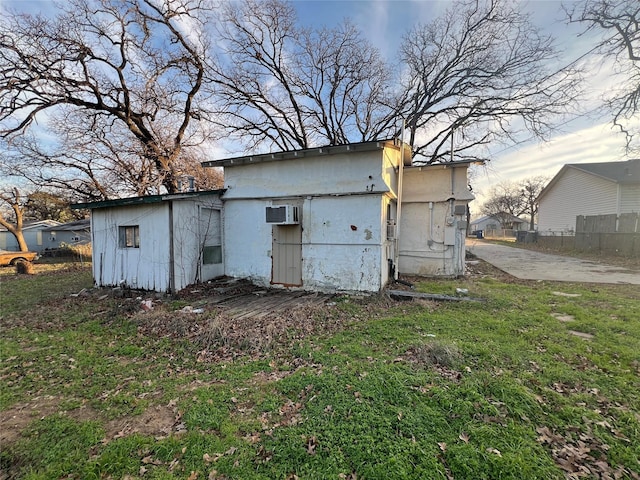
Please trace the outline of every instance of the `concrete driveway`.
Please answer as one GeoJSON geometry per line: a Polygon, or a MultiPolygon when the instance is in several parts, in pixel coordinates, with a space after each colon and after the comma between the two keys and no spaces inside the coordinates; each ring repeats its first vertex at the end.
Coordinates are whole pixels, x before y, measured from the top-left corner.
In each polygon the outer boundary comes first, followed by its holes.
{"type": "Polygon", "coordinates": [[[640,272],[566,256],[547,254],[521,248],[499,245],[476,239],[467,239],[467,250],[481,259],[517,278],[535,280],[546,280],[568,282],[600,283],[615,284],[633,284],[640,285],[640,272]]]}

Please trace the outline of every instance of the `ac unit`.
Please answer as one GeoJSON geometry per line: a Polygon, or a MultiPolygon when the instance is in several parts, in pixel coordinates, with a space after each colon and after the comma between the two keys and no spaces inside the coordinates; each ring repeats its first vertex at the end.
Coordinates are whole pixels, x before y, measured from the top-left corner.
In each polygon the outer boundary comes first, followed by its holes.
{"type": "Polygon", "coordinates": [[[291,225],[299,223],[298,207],[289,205],[275,205],[266,207],[266,222],[268,223],[282,225],[291,225]]]}

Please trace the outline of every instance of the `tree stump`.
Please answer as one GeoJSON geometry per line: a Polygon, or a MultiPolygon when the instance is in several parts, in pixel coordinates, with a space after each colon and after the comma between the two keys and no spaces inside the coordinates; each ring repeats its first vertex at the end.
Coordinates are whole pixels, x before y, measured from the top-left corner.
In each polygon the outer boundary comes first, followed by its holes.
{"type": "Polygon", "coordinates": [[[16,273],[19,274],[33,275],[35,272],[34,273],[34,268],[32,263],[28,261],[21,260],[17,262],[16,263],[16,273]]]}

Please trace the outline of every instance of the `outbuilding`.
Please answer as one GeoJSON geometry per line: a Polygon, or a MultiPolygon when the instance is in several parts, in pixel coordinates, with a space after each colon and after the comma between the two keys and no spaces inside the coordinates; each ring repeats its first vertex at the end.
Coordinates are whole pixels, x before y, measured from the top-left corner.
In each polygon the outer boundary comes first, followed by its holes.
{"type": "Polygon", "coordinates": [[[162,292],[175,292],[191,284],[208,280],[224,274],[222,238],[222,190],[126,198],[73,205],[77,209],[90,209],[94,280],[97,286],[118,286],[162,292]]]}
{"type": "Polygon", "coordinates": [[[394,140],[388,140],[241,157],[205,162],[205,167],[223,167],[225,176],[224,213],[225,275],[247,278],[258,284],[323,291],[378,292],[399,272],[408,274],[457,276],[464,274],[464,259],[467,203],[473,198],[467,187],[467,163],[412,167],[412,153],[409,146],[394,140]]]}
{"type": "Polygon", "coordinates": [[[467,186],[468,162],[414,166],[410,146],[395,140],[387,140],[247,156],[204,162],[205,167],[224,167],[225,186],[223,190],[128,198],[74,205],[91,210],[94,278],[98,286],[123,285],[140,289],[175,292],[189,285],[223,275],[247,279],[259,285],[316,291],[377,292],[400,274],[431,276],[459,276],[464,274],[468,202],[474,198],[467,186]]]}

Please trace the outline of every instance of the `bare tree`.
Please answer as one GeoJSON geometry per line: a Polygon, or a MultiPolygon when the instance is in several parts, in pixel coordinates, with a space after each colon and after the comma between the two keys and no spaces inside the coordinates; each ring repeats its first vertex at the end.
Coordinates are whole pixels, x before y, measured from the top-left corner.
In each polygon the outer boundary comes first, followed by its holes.
{"type": "Polygon", "coordinates": [[[218,113],[210,119],[235,138],[241,140],[249,150],[254,150],[265,144],[280,150],[304,149],[315,145],[340,144],[373,139],[379,136],[389,116],[388,99],[389,77],[386,66],[379,54],[350,23],[346,23],[334,29],[308,30],[297,26],[293,5],[280,0],[247,0],[242,3],[228,3],[224,8],[219,30],[222,53],[211,77],[219,103],[218,113]]]}
{"type": "MultiPolygon", "coordinates": [[[[49,120],[49,127],[45,132],[49,140],[45,143],[29,132],[16,138],[9,144],[5,144],[5,154],[0,160],[0,172],[6,176],[15,176],[26,179],[39,188],[44,188],[52,192],[74,197],[78,201],[92,201],[123,197],[148,195],[160,192],[163,178],[156,169],[154,164],[143,154],[140,144],[132,140],[128,132],[117,125],[103,125],[91,121],[96,119],[68,109],[59,109],[49,120]]],[[[202,150],[194,146],[181,149],[180,155],[173,161],[172,170],[177,181],[186,176],[197,177],[196,187],[201,190],[222,187],[223,182],[221,172],[201,167],[200,162],[204,160],[202,150]]]]}
{"type": "Polygon", "coordinates": [[[535,230],[535,220],[538,210],[537,198],[549,179],[543,176],[537,176],[524,179],[517,182],[509,181],[502,182],[492,187],[490,191],[489,196],[481,208],[482,213],[498,218],[504,223],[511,216],[517,216],[526,215],[529,219],[529,226],[530,230],[535,230]]]}
{"type": "Polygon", "coordinates": [[[23,234],[23,228],[25,204],[24,199],[17,187],[12,187],[0,192],[0,225],[4,227],[10,233],[15,237],[20,252],[28,252],[28,247],[23,234]]]}
{"type": "Polygon", "coordinates": [[[524,208],[521,213],[529,216],[530,221],[529,230],[531,231],[535,230],[535,219],[537,218],[538,210],[538,197],[549,181],[549,177],[543,176],[536,176],[521,180],[518,184],[523,198],[524,208]]]}
{"type": "Polygon", "coordinates": [[[0,78],[0,134],[7,139],[23,133],[44,114],[63,106],[88,118],[87,129],[96,128],[108,136],[110,129],[127,132],[131,140],[137,144],[136,153],[144,164],[152,166],[162,185],[171,193],[177,190],[177,174],[175,164],[185,146],[201,142],[205,136],[192,122],[200,117],[200,100],[208,46],[205,35],[198,35],[207,13],[201,0],[165,0],[161,2],[150,0],[69,0],[55,18],[24,14],[6,13],[0,23],[0,64],[3,74],[0,78]]]}
{"type": "Polygon", "coordinates": [[[627,151],[640,151],[640,145],[634,144],[634,138],[637,134],[637,126],[629,123],[640,110],[640,3],[636,0],[587,0],[571,7],[565,7],[569,22],[587,24],[587,30],[594,31],[600,30],[605,35],[596,46],[596,51],[608,58],[613,58],[615,62],[616,72],[622,80],[605,100],[614,115],[613,122],[627,137],[627,151]]]}
{"type": "Polygon", "coordinates": [[[402,78],[403,88],[396,103],[398,107],[395,114],[406,119],[408,133],[416,155],[424,157],[425,162],[441,162],[461,158],[483,158],[479,148],[494,141],[515,141],[523,128],[537,136],[543,136],[551,127],[553,118],[566,112],[577,94],[578,77],[569,69],[549,70],[548,64],[556,60],[557,54],[551,38],[542,34],[518,8],[518,4],[507,0],[461,0],[456,2],[439,18],[426,25],[418,26],[405,35],[400,54],[408,69],[402,78]],[[451,144],[455,133],[456,141],[452,151],[451,144]]]}

